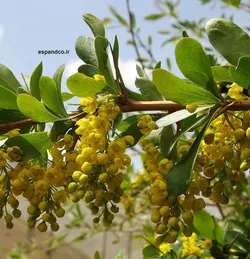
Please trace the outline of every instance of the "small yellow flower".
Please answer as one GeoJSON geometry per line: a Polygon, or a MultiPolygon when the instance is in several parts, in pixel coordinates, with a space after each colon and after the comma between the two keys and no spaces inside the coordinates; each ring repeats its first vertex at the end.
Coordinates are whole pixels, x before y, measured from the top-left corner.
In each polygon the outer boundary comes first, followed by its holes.
{"type": "Polygon", "coordinates": [[[165,254],[171,251],[171,248],[169,243],[162,243],[159,247],[160,250],[165,254]]]}
{"type": "Polygon", "coordinates": [[[237,100],[242,99],[246,99],[246,97],[243,93],[243,87],[237,84],[238,83],[233,83],[230,87],[229,92],[228,90],[228,95],[232,98],[237,100]]]}
{"type": "Polygon", "coordinates": [[[95,80],[99,80],[97,81],[101,80],[105,80],[105,77],[104,76],[99,74],[95,74],[94,76],[95,80]]]}
{"type": "Polygon", "coordinates": [[[212,246],[212,241],[210,240],[205,240],[203,243],[204,248],[206,249],[210,249],[212,246]]]}

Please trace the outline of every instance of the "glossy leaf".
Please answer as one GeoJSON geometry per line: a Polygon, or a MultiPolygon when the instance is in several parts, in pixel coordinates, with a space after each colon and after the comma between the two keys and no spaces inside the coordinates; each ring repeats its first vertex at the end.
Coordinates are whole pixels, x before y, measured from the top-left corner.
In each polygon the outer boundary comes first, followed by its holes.
{"type": "Polygon", "coordinates": [[[115,55],[116,60],[119,60],[119,44],[117,34],[115,37],[113,49],[114,57],[115,55]]]}
{"type": "Polygon", "coordinates": [[[163,100],[162,96],[161,95],[158,91],[154,83],[146,78],[136,78],[135,84],[138,89],[140,90],[141,94],[147,98],[147,100],[153,100],[158,101],[163,100]]]}
{"type": "Polygon", "coordinates": [[[40,93],[43,103],[52,111],[57,115],[61,116],[62,117],[66,117],[68,116],[63,104],[61,97],[61,95],[59,96],[57,88],[57,84],[55,82],[52,78],[46,76],[42,76],[39,81],[40,93]]]}
{"type": "Polygon", "coordinates": [[[192,128],[202,124],[203,123],[204,123],[207,117],[207,114],[203,114],[190,123],[180,130],[177,134],[170,137],[169,138],[167,141],[163,139],[161,139],[161,149],[164,156],[168,158],[171,153],[176,145],[180,137],[192,128]]]}
{"type": "Polygon", "coordinates": [[[58,136],[66,134],[67,131],[71,128],[72,128],[72,121],[68,120],[64,121],[58,121],[54,122],[54,123],[50,131],[50,135],[51,139],[53,142],[57,141],[58,137],[58,136]]]}
{"type": "Polygon", "coordinates": [[[172,125],[167,125],[169,126],[164,127],[162,131],[161,130],[160,139],[160,150],[164,157],[171,159],[174,162],[177,157],[176,148],[175,150],[173,145],[173,148],[172,146],[170,151],[168,144],[174,137],[175,135],[175,133],[172,125]]]}
{"type": "Polygon", "coordinates": [[[97,67],[94,66],[89,64],[85,64],[81,65],[78,69],[78,72],[86,75],[87,76],[92,77],[96,74],[98,74],[98,70],[97,67]]]}
{"type": "Polygon", "coordinates": [[[63,92],[61,93],[62,101],[65,102],[73,98],[74,96],[74,95],[67,92],[63,92]]]}
{"type": "Polygon", "coordinates": [[[76,96],[82,97],[86,97],[93,96],[101,92],[107,86],[105,82],[105,80],[97,80],[91,77],[85,76],[85,75],[81,73],[78,73],[74,74],[67,79],[67,86],[70,91],[76,96]]]}
{"type": "Polygon", "coordinates": [[[49,137],[47,132],[38,132],[34,133],[22,134],[21,135],[8,139],[5,143],[8,147],[15,146],[19,146],[23,152],[23,160],[27,161],[25,160],[33,159],[40,156],[46,152],[52,145],[53,144],[49,137]]]}
{"type": "Polygon", "coordinates": [[[98,36],[99,35],[105,37],[105,30],[103,25],[101,21],[95,16],[91,14],[87,14],[83,15],[83,17],[84,20],[88,25],[92,31],[94,35],[94,36],[98,36]]]}
{"type": "Polygon", "coordinates": [[[170,171],[166,176],[167,178],[167,189],[170,196],[175,196],[180,195],[184,193],[188,187],[190,183],[191,177],[196,159],[199,149],[200,145],[206,130],[213,116],[213,112],[210,116],[208,121],[203,128],[199,134],[196,138],[189,151],[170,171]]]}
{"type": "Polygon", "coordinates": [[[17,95],[7,88],[4,87],[0,85],[0,109],[13,110],[18,110],[17,103],[16,104],[17,95]]]}
{"type": "Polygon", "coordinates": [[[94,259],[101,259],[101,257],[99,251],[96,251],[94,255],[94,259]]]}
{"type": "Polygon", "coordinates": [[[33,72],[30,79],[30,91],[33,97],[34,96],[36,99],[41,100],[40,94],[39,81],[42,75],[43,67],[42,61],[36,68],[33,72]]]}
{"type": "Polygon", "coordinates": [[[33,120],[39,122],[49,122],[58,120],[59,118],[55,116],[48,111],[43,104],[34,97],[28,94],[19,94],[17,97],[17,104],[19,109],[24,115],[33,120]]]}
{"type": "Polygon", "coordinates": [[[12,122],[22,120],[28,118],[26,117],[21,113],[19,112],[21,111],[15,110],[7,110],[1,109],[0,112],[0,124],[12,122]]]}
{"type": "Polygon", "coordinates": [[[232,78],[233,82],[234,82],[247,89],[249,89],[250,87],[250,56],[244,56],[240,58],[237,67],[231,66],[229,70],[231,78],[232,78]]]}
{"type": "Polygon", "coordinates": [[[57,94],[59,98],[60,102],[62,102],[61,91],[61,83],[63,74],[65,69],[65,65],[64,64],[60,66],[59,66],[57,70],[56,71],[53,76],[53,80],[54,80],[56,84],[57,94]]]}
{"type": "Polygon", "coordinates": [[[215,104],[221,102],[216,97],[206,90],[196,85],[190,83],[183,79],[179,78],[167,71],[162,69],[157,69],[153,71],[153,80],[159,92],[167,99],[173,101],[182,105],[186,105],[191,103],[204,104],[215,104]]]}
{"type": "Polygon", "coordinates": [[[138,76],[141,77],[145,77],[144,71],[143,70],[140,66],[136,64],[136,68],[138,76]]]}
{"type": "Polygon", "coordinates": [[[213,76],[217,83],[218,82],[233,82],[233,81],[230,75],[229,70],[230,67],[228,66],[215,66],[211,67],[212,69],[213,76]]]}
{"type": "Polygon", "coordinates": [[[196,229],[200,234],[206,238],[211,240],[215,240],[215,224],[214,219],[207,211],[203,210],[199,211],[194,213],[194,219],[193,224],[196,229]]]}
{"type": "Polygon", "coordinates": [[[30,78],[32,78],[28,75],[21,73],[23,79],[27,90],[30,91],[30,78]]]}
{"type": "Polygon", "coordinates": [[[126,89],[127,91],[129,96],[132,100],[139,101],[145,101],[147,98],[142,95],[127,88],[126,89]]]}
{"type": "Polygon", "coordinates": [[[95,51],[94,39],[93,39],[89,37],[82,36],[78,37],[75,43],[75,49],[77,54],[79,58],[87,64],[93,65],[93,66],[97,67],[98,65],[97,59],[95,51]]]}
{"type": "Polygon", "coordinates": [[[157,126],[160,128],[170,125],[176,122],[180,121],[197,113],[201,111],[203,111],[212,107],[213,106],[204,106],[206,107],[201,107],[197,108],[195,112],[193,113],[188,112],[186,109],[181,110],[177,111],[165,116],[157,121],[156,122],[157,126]]]}
{"type": "Polygon", "coordinates": [[[11,91],[16,92],[17,88],[22,87],[22,86],[19,82],[14,75],[11,70],[2,64],[0,64],[0,85],[4,87],[9,89],[11,91]]]}
{"type": "Polygon", "coordinates": [[[108,54],[107,53],[108,41],[107,39],[103,37],[97,36],[95,40],[95,48],[98,61],[98,67],[99,73],[103,75],[105,78],[106,82],[110,89],[112,91],[117,94],[120,93],[120,90],[117,84],[114,79],[111,66],[109,60],[108,54]]]}
{"type": "Polygon", "coordinates": [[[216,18],[208,21],[206,25],[205,29],[208,35],[210,42],[217,51],[231,64],[237,66],[239,58],[246,55],[250,55],[250,38],[248,34],[237,25],[230,20],[226,20],[221,18],[216,18]]]}
{"type": "Polygon", "coordinates": [[[126,130],[122,132],[121,136],[124,137],[122,136],[132,135],[134,137],[134,141],[135,141],[134,145],[136,145],[143,136],[144,135],[140,132],[140,128],[137,125],[138,121],[136,122],[131,124],[126,130]]]}
{"type": "Polygon", "coordinates": [[[144,247],[142,252],[145,259],[152,258],[157,255],[159,254],[158,250],[155,249],[157,248],[153,247],[155,246],[149,245],[145,247],[144,247]]]}
{"type": "Polygon", "coordinates": [[[212,74],[212,71],[210,66],[210,62],[208,57],[204,51],[201,44],[197,40],[190,38],[182,38],[178,43],[175,50],[175,55],[177,64],[184,76],[196,84],[202,87],[216,96],[220,98],[220,95],[212,74]]]}

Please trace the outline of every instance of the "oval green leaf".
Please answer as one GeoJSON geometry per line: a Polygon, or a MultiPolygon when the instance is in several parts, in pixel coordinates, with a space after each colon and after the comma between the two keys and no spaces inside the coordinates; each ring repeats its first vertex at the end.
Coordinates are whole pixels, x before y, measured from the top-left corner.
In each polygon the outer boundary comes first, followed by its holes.
{"type": "Polygon", "coordinates": [[[63,104],[61,97],[61,95],[59,96],[57,89],[57,85],[53,79],[49,77],[45,76],[42,76],[40,79],[39,84],[41,97],[44,104],[52,111],[56,114],[62,117],[66,117],[68,116],[63,104]]]}
{"type": "Polygon", "coordinates": [[[18,110],[16,99],[17,99],[17,95],[10,90],[0,85],[0,109],[13,110],[18,110]]]}
{"type": "Polygon", "coordinates": [[[32,74],[30,80],[30,89],[32,96],[33,96],[39,100],[41,100],[40,93],[39,82],[41,75],[42,77],[43,66],[42,61],[36,68],[32,74]]]}
{"type": "Polygon", "coordinates": [[[230,20],[226,20],[221,18],[216,18],[208,21],[206,25],[205,29],[208,35],[210,42],[217,51],[231,64],[237,66],[239,58],[246,55],[250,55],[250,38],[248,34],[237,25],[230,20]]]}
{"type": "Polygon", "coordinates": [[[58,120],[59,118],[50,113],[43,104],[34,97],[28,94],[19,94],[17,97],[17,105],[20,111],[26,116],[30,118],[35,121],[40,122],[49,122],[58,120]]]}
{"type": "Polygon", "coordinates": [[[202,87],[220,99],[220,94],[217,87],[213,77],[209,59],[202,47],[202,46],[197,40],[190,38],[183,38],[177,43],[175,51],[175,55],[177,64],[184,76],[196,84],[202,87]]]}
{"type": "Polygon", "coordinates": [[[94,96],[99,93],[101,93],[103,89],[107,86],[105,82],[105,80],[97,80],[91,77],[85,76],[85,75],[81,73],[78,73],[74,74],[67,79],[67,85],[69,90],[75,95],[81,97],[85,97],[94,96]]]}
{"type": "Polygon", "coordinates": [[[2,64],[0,64],[0,85],[1,85],[6,88],[7,88],[15,93],[17,89],[22,86],[16,78],[11,70],[2,64]]]}
{"type": "Polygon", "coordinates": [[[215,104],[220,102],[220,100],[206,90],[196,85],[190,83],[183,79],[179,78],[167,71],[162,69],[157,69],[153,71],[153,80],[159,92],[167,99],[173,101],[182,105],[186,105],[191,103],[195,103],[204,105],[209,104],[215,104]]]}
{"type": "Polygon", "coordinates": [[[94,36],[98,36],[97,35],[105,37],[105,30],[103,25],[101,21],[95,16],[91,14],[87,14],[83,15],[83,17],[84,20],[88,25],[92,31],[94,35],[94,36]]]}

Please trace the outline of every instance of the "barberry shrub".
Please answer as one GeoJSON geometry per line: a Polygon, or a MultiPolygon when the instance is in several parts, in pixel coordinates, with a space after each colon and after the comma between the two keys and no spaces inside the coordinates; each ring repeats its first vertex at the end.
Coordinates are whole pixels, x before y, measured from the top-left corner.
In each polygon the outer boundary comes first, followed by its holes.
{"type": "Polygon", "coordinates": [[[205,29],[212,45],[229,63],[225,66],[211,66],[210,61],[201,44],[196,40],[185,36],[176,46],[175,54],[178,67],[187,79],[182,79],[161,68],[159,62],[152,72],[152,80],[147,79],[138,67],[139,74],[136,83],[142,94],[134,93],[125,86],[119,67],[119,45],[117,37],[112,45],[105,36],[104,27],[97,17],[87,14],[83,17],[94,34],[93,38],[80,36],[76,41],[76,53],[83,62],[78,71],[67,79],[67,86],[71,93],[61,92],[61,82],[64,66],[59,67],[52,78],[42,75],[42,64],[38,65],[23,88],[9,69],[2,64],[0,71],[0,128],[2,144],[0,150],[0,216],[6,223],[6,227],[10,229],[14,227],[14,218],[19,218],[23,212],[19,209],[20,197],[25,198],[29,202],[27,224],[29,228],[36,228],[41,232],[46,232],[49,228],[55,232],[59,230],[58,218],[64,217],[65,213],[64,205],[70,201],[88,207],[93,216],[93,224],[101,224],[111,228],[117,213],[126,213],[130,221],[138,214],[138,210],[146,212],[154,227],[155,237],[144,238],[149,243],[143,250],[144,258],[212,258],[246,258],[250,252],[250,231],[249,182],[248,171],[250,167],[250,106],[248,89],[250,85],[250,39],[248,34],[231,21],[220,19],[213,19],[208,22],[205,29]],[[136,174],[136,178],[131,177],[131,150],[136,150],[134,145],[138,145],[144,167],[141,173],[136,174]],[[227,220],[219,222],[206,211],[207,204],[217,206],[225,218],[227,212],[227,220]],[[64,102],[74,97],[81,97],[76,111],[66,112],[64,102]],[[148,110],[159,111],[152,113],[139,113],[148,110]],[[228,90],[221,94],[222,85],[228,90]],[[127,112],[138,112],[132,115],[127,112]]]}

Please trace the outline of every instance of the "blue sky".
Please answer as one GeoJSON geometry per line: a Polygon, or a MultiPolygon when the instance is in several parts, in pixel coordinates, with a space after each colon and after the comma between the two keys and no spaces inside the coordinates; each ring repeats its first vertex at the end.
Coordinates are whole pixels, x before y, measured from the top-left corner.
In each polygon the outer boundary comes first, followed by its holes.
{"type": "MultiPolygon", "coordinates": [[[[2,1],[0,5],[0,62],[10,68],[21,81],[21,72],[30,75],[36,66],[42,61],[44,65],[44,75],[52,76],[57,67],[61,64],[65,63],[68,67],[65,76],[73,73],[79,62],[77,63],[78,58],[74,50],[74,45],[75,41],[78,36],[91,36],[91,32],[81,18],[83,13],[91,13],[100,18],[111,17],[108,7],[108,5],[114,6],[118,12],[126,16],[126,0],[94,0],[90,1],[82,0],[67,1],[51,0],[38,1],[28,0],[12,0],[10,1],[2,1]],[[70,55],[39,55],[37,52],[46,49],[70,49],[70,55]]],[[[131,0],[131,6],[137,17],[137,24],[141,25],[142,39],[146,40],[150,33],[153,37],[154,51],[157,59],[164,62],[167,56],[173,59],[174,46],[172,44],[160,49],[160,45],[165,37],[156,34],[156,29],[167,29],[172,21],[167,17],[155,23],[143,21],[143,17],[150,13],[158,12],[152,0],[131,0]]],[[[124,76],[129,84],[132,84],[135,73],[135,66],[133,61],[135,57],[134,49],[126,44],[129,35],[124,28],[116,28],[107,30],[107,37],[112,42],[116,33],[120,42],[120,53],[122,69],[126,75],[124,76]]],[[[181,0],[181,4],[179,9],[181,17],[196,20],[202,17],[212,18],[220,16],[222,12],[219,4],[212,10],[207,6],[201,6],[198,0],[181,0]]],[[[249,24],[250,15],[245,12],[240,12],[233,8],[227,8],[228,13],[235,12],[235,22],[241,25],[245,25],[249,24]]]]}

